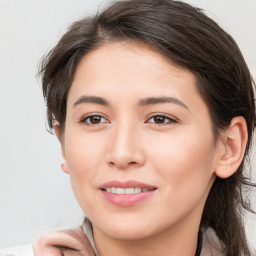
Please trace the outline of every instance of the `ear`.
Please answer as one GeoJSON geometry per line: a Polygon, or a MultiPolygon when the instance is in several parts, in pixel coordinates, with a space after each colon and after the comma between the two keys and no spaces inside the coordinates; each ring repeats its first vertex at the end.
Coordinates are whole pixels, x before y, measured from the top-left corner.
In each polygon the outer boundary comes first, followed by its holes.
{"type": "Polygon", "coordinates": [[[216,175],[221,178],[227,178],[234,174],[240,165],[243,159],[246,147],[248,137],[247,128],[246,122],[244,118],[239,116],[232,119],[229,127],[225,130],[223,134],[222,141],[224,149],[221,153],[219,162],[215,170],[216,175]]]}
{"type": "Polygon", "coordinates": [[[60,143],[61,147],[62,161],[61,168],[65,173],[69,174],[68,167],[65,155],[64,142],[64,140],[62,136],[60,126],[59,124],[55,124],[54,127],[54,129],[56,136],[58,139],[60,143]]]}

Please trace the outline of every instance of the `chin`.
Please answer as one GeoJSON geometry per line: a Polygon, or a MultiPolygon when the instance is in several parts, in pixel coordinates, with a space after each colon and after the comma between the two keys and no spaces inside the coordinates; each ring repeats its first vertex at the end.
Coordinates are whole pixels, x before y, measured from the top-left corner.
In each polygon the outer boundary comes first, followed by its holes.
{"type": "Polygon", "coordinates": [[[111,237],[120,240],[138,240],[147,238],[153,235],[152,232],[153,234],[152,230],[148,230],[143,227],[130,227],[132,226],[126,227],[120,225],[120,227],[117,227],[110,230],[111,229],[107,229],[108,233],[106,234],[111,237]]]}
{"type": "Polygon", "coordinates": [[[157,223],[155,221],[155,220],[143,218],[139,217],[135,218],[131,218],[131,216],[126,218],[114,218],[112,215],[112,219],[111,217],[109,222],[107,218],[106,218],[97,223],[96,219],[95,226],[108,236],[119,240],[138,240],[147,238],[153,236],[158,233],[162,231],[161,226],[162,225],[156,226],[151,224],[157,223]]]}

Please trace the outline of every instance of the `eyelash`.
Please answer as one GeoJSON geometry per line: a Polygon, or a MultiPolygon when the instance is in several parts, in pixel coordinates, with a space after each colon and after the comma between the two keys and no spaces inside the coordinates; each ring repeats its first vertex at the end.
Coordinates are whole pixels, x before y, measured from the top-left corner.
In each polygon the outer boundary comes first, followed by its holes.
{"type": "MultiPolygon", "coordinates": [[[[177,123],[179,122],[175,119],[165,114],[152,114],[146,121],[146,123],[148,123],[160,125],[165,125],[177,123]],[[154,121],[155,122],[150,121],[152,118],[154,121]],[[158,118],[158,121],[155,119],[158,118]],[[162,120],[164,122],[161,122],[162,120]],[[158,122],[159,120],[160,122],[158,122]]],[[[89,126],[96,126],[101,125],[105,123],[109,123],[109,121],[104,117],[100,114],[90,114],[83,117],[82,118],[79,122],[89,126]],[[93,123],[91,118],[98,118],[98,121],[100,118],[100,122],[93,123]],[[103,123],[102,121],[101,123],[102,119],[106,120],[103,123]],[[87,121],[90,120],[90,122],[87,121]]]]}
{"type": "Polygon", "coordinates": [[[177,123],[179,122],[175,119],[165,114],[152,114],[147,120],[148,123],[151,123],[159,125],[165,125],[177,123]],[[161,118],[163,120],[164,118],[164,122],[158,122],[157,123],[156,118],[161,118]],[[150,122],[151,119],[155,119],[154,122],[150,122]],[[167,119],[167,123],[166,121],[167,119]]]}
{"type": "Polygon", "coordinates": [[[87,115],[83,117],[82,118],[79,122],[80,123],[82,123],[89,126],[95,126],[100,125],[104,123],[108,123],[109,121],[104,117],[100,114],[90,114],[88,115],[87,115]],[[89,119],[91,118],[95,118],[96,117],[102,119],[100,120],[104,119],[106,120],[105,122],[93,123],[91,122],[93,121],[89,119]],[[89,120],[91,121],[89,122],[87,121],[89,120]]]}

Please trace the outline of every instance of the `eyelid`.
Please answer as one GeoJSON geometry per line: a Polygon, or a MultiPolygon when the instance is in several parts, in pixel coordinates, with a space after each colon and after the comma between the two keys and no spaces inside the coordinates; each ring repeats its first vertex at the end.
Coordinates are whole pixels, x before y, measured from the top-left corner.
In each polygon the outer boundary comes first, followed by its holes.
{"type": "Polygon", "coordinates": [[[170,115],[163,113],[153,113],[151,114],[147,117],[146,122],[148,122],[152,124],[152,123],[153,122],[149,122],[150,119],[158,116],[164,117],[168,119],[169,119],[170,122],[162,123],[153,123],[153,124],[162,125],[167,125],[171,123],[173,124],[174,123],[178,123],[179,121],[178,119],[170,115]]]}
{"type": "Polygon", "coordinates": [[[84,115],[80,118],[78,122],[82,124],[84,124],[90,126],[94,126],[101,125],[105,123],[110,123],[110,122],[107,117],[105,117],[102,113],[96,112],[92,112],[94,113],[89,113],[84,115]],[[106,120],[108,122],[101,122],[96,124],[90,123],[86,123],[86,119],[91,118],[89,117],[93,117],[94,116],[98,116],[106,120]]]}

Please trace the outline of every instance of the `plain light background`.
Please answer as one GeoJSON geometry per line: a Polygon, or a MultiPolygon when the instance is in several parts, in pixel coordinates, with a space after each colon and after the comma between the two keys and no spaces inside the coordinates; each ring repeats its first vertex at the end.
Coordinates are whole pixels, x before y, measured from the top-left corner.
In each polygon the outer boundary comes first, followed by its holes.
{"type": "MultiPolygon", "coordinates": [[[[63,173],[60,168],[61,161],[59,144],[54,136],[47,133],[45,126],[45,106],[42,96],[40,85],[36,78],[37,68],[41,57],[52,48],[70,23],[88,14],[95,13],[102,1],[100,0],[0,0],[0,248],[32,242],[37,237],[43,233],[59,227],[80,224],[83,219],[83,215],[73,196],[69,182],[69,177],[63,173]]],[[[234,37],[241,49],[252,73],[256,78],[256,0],[188,0],[186,1],[206,10],[208,15],[214,19],[234,37]]],[[[256,246],[256,218],[249,214],[246,220],[249,239],[256,246]]],[[[256,171],[256,153],[254,150],[252,163],[254,174],[256,171]]],[[[253,197],[254,210],[256,208],[256,193],[253,197]]]]}

